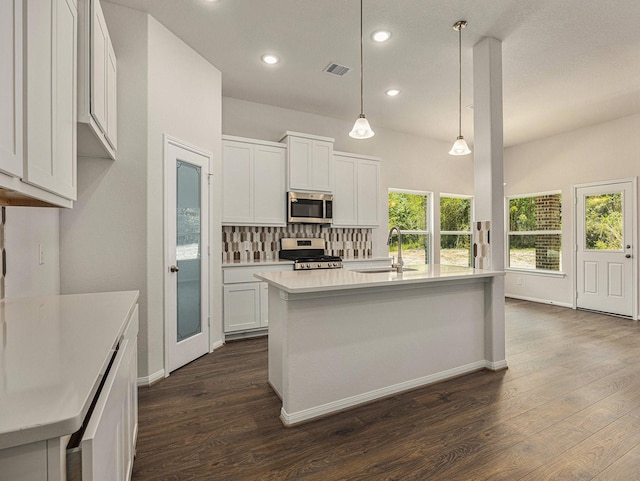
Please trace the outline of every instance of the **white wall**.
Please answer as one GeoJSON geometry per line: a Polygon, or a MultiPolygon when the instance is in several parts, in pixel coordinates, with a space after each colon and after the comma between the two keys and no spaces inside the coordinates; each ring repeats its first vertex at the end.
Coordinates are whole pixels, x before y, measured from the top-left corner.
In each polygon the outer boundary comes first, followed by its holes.
{"type": "Polygon", "coordinates": [[[59,294],[60,290],[59,222],[59,208],[6,207],[5,246],[7,260],[5,285],[6,287],[5,296],[9,298],[59,294]],[[39,249],[42,245],[43,259],[43,264],[39,264],[39,249]]]}
{"type": "MultiPolygon", "coordinates": [[[[368,119],[376,134],[372,139],[356,140],[348,136],[357,115],[354,112],[354,119],[347,121],[231,98],[223,97],[222,108],[222,130],[224,134],[274,141],[279,141],[286,130],[291,130],[335,138],[334,150],[382,157],[381,176],[381,228],[374,231],[374,255],[387,256],[386,242],[387,234],[387,192],[390,187],[416,190],[473,195],[473,156],[455,157],[448,155],[451,144],[388,130],[377,126],[374,118],[368,119]]],[[[455,126],[453,126],[452,141],[455,137],[455,126]]]]}
{"type": "Polygon", "coordinates": [[[149,299],[149,369],[150,375],[163,369],[164,338],[163,317],[165,265],[165,254],[162,240],[164,235],[164,206],[163,202],[164,168],[163,135],[168,135],[212,154],[212,198],[210,215],[211,231],[211,274],[210,278],[211,300],[211,340],[213,345],[221,343],[223,339],[221,263],[221,174],[221,72],[213,66],[158,22],[150,16],[149,25],[149,104],[147,186],[147,272],[149,299]]]}
{"type": "MultiPolygon", "coordinates": [[[[78,162],[78,201],[73,209],[61,215],[61,283],[63,292],[83,292],[137,289],[141,291],[138,372],[140,378],[153,379],[162,376],[164,364],[164,176],[163,137],[164,133],[214,153],[213,170],[219,172],[221,144],[220,111],[221,73],[149,15],[117,5],[102,1],[103,8],[117,58],[118,72],[118,157],[116,161],[82,158],[78,162]]],[[[216,310],[212,318],[214,342],[222,340],[221,289],[219,280],[213,301],[216,310]]],[[[217,244],[212,245],[212,252],[220,252],[220,202],[217,198],[211,223],[217,222],[217,244]]],[[[212,271],[220,278],[220,256],[216,256],[217,268],[212,271]]],[[[213,192],[219,194],[220,189],[218,180],[213,192]]]]}
{"type": "Polygon", "coordinates": [[[573,305],[572,289],[575,268],[572,249],[574,224],[573,215],[574,205],[572,187],[576,184],[634,177],[640,173],[640,115],[635,115],[505,149],[504,159],[505,195],[514,195],[558,190],[562,191],[562,242],[563,248],[562,271],[567,275],[563,278],[547,277],[519,272],[506,274],[506,294],[566,305],[573,305]],[[517,277],[521,277],[521,286],[516,283],[517,277]]]}
{"type": "Polygon", "coordinates": [[[60,240],[61,258],[61,293],[73,293],[128,290],[140,290],[140,320],[138,370],[143,377],[148,371],[149,360],[148,343],[148,297],[146,281],[146,239],[147,111],[147,50],[148,16],[140,12],[102,2],[103,7],[117,59],[118,77],[118,157],[116,161],[83,157],[78,158],[78,199],[72,210],[62,212],[60,240]]]}

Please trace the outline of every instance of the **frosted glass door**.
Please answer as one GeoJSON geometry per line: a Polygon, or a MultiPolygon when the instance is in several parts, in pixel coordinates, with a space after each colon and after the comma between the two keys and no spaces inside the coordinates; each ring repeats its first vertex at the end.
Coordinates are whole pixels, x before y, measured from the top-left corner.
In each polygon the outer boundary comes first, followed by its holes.
{"type": "Polygon", "coordinates": [[[169,140],[166,146],[166,206],[165,219],[167,227],[165,239],[166,251],[165,332],[167,353],[166,367],[170,372],[209,352],[209,327],[208,249],[208,168],[210,157],[169,140]]]}
{"type": "Polygon", "coordinates": [[[179,342],[200,333],[201,329],[202,307],[201,290],[202,274],[200,266],[201,262],[201,193],[200,188],[202,171],[200,167],[179,160],[176,164],[177,195],[176,216],[177,231],[176,236],[176,253],[178,270],[177,275],[177,338],[179,342]]]}

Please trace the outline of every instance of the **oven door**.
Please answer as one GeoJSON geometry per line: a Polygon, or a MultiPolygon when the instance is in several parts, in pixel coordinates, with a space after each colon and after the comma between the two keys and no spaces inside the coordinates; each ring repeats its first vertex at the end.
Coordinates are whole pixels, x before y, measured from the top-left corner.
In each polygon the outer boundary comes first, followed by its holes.
{"type": "Polygon", "coordinates": [[[327,203],[331,203],[333,195],[328,194],[288,192],[288,223],[310,223],[327,224],[331,223],[331,207],[327,212],[327,203]]]}

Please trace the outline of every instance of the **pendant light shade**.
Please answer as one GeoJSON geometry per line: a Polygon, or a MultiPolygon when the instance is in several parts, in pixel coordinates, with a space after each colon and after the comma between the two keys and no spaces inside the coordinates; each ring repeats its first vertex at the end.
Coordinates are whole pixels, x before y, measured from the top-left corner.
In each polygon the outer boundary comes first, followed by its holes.
{"type": "Polygon", "coordinates": [[[361,108],[359,117],[356,121],[352,130],[349,134],[349,136],[355,139],[366,139],[374,136],[374,132],[371,128],[368,121],[365,116],[363,106],[363,0],[360,0],[360,104],[361,108]]]}
{"type": "Polygon", "coordinates": [[[350,137],[357,139],[366,139],[374,136],[374,132],[371,128],[367,119],[364,114],[360,114],[359,118],[356,121],[352,130],[349,134],[350,137]]]}
{"type": "Polygon", "coordinates": [[[458,136],[451,149],[449,152],[450,155],[466,155],[472,153],[468,146],[461,133],[461,31],[466,27],[467,23],[466,21],[458,21],[453,26],[454,30],[458,31],[459,43],[459,129],[458,136]]]}

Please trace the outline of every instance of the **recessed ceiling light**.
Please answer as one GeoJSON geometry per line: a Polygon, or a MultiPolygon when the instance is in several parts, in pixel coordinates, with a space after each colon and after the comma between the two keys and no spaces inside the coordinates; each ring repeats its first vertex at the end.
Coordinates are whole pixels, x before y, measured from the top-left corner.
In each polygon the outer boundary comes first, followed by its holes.
{"type": "Polygon", "coordinates": [[[261,57],[262,59],[262,61],[270,65],[275,64],[279,62],[279,58],[277,56],[270,54],[265,54],[261,57]]]}
{"type": "Polygon", "coordinates": [[[375,31],[372,35],[373,40],[377,42],[383,42],[387,41],[390,37],[391,36],[391,32],[384,30],[378,30],[380,31],[375,31]]]}
{"type": "Polygon", "coordinates": [[[393,97],[399,95],[400,91],[399,89],[389,89],[385,92],[387,96],[393,97]]]}

